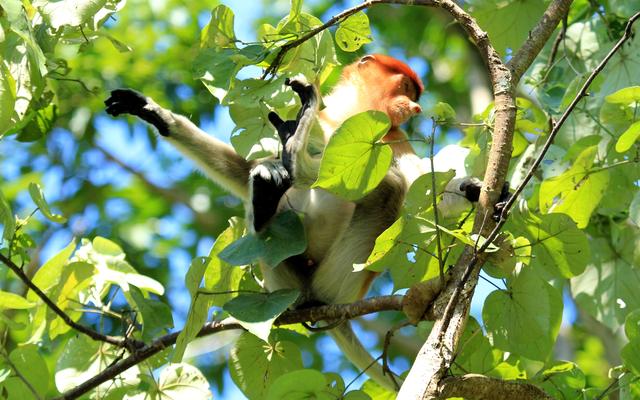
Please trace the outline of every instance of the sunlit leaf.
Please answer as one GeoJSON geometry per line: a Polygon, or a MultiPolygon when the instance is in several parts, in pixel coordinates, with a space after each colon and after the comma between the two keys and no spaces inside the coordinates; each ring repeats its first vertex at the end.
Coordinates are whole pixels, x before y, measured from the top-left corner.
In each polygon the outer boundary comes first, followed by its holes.
{"type": "Polygon", "coordinates": [[[232,379],[247,397],[258,399],[266,398],[267,393],[273,382],[285,373],[303,368],[301,352],[296,345],[290,342],[283,342],[267,343],[250,333],[244,333],[238,340],[231,351],[229,359],[229,368],[232,379]]]}
{"type": "Polygon", "coordinates": [[[267,342],[269,337],[271,327],[276,318],[285,311],[291,305],[296,301],[300,294],[299,290],[289,289],[282,289],[269,293],[241,294],[227,302],[223,307],[225,311],[235,318],[250,332],[267,342]]]}
{"type": "Polygon", "coordinates": [[[545,360],[551,351],[560,327],[563,306],[561,293],[555,288],[542,279],[529,267],[525,267],[509,285],[508,291],[498,290],[493,292],[486,298],[482,312],[482,316],[489,336],[496,347],[503,350],[516,353],[534,360],[545,360]]]}
{"type": "Polygon", "coordinates": [[[36,183],[31,183],[29,186],[29,192],[33,201],[37,205],[44,216],[48,219],[53,222],[59,223],[63,223],[67,220],[64,216],[57,214],[53,213],[50,208],[44,197],[44,194],[40,186],[36,183]]]}
{"type": "Polygon", "coordinates": [[[331,138],[323,154],[319,176],[313,187],[323,188],[339,196],[349,200],[357,200],[375,189],[385,176],[392,160],[392,151],[389,145],[382,144],[380,141],[390,128],[390,123],[386,114],[376,111],[368,111],[356,115],[346,120],[331,138]]]}
{"type": "Polygon", "coordinates": [[[625,152],[630,149],[640,136],[640,121],[637,121],[630,126],[626,131],[624,131],[618,139],[615,146],[615,150],[620,153],[625,152]]]}
{"type": "Polygon", "coordinates": [[[353,52],[359,50],[365,43],[371,43],[369,21],[367,15],[361,11],[352,15],[340,23],[335,33],[335,38],[336,42],[341,49],[348,52],[353,52]]]}

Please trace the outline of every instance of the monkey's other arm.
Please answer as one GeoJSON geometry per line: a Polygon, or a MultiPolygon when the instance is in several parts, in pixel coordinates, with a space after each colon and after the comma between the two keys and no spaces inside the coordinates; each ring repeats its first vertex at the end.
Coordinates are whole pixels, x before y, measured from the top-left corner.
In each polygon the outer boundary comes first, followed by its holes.
{"type": "Polygon", "coordinates": [[[207,134],[186,118],[160,106],[151,99],[136,91],[129,89],[117,89],[112,91],[110,97],[105,101],[107,113],[113,116],[118,116],[122,114],[131,114],[154,126],[163,137],[174,145],[179,151],[192,160],[214,181],[233,194],[244,200],[248,199],[249,192],[248,188],[249,176],[253,164],[237,154],[231,146],[207,134]]]}

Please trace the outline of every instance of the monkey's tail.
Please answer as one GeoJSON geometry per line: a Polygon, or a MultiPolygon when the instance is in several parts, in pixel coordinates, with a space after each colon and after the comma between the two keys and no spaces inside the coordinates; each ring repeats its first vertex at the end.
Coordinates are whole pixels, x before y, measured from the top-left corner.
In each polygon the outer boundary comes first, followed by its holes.
{"type": "MultiPolygon", "coordinates": [[[[395,392],[398,388],[389,374],[391,372],[384,373],[381,365],[376,361],[362,344],[355,334],[349,321],[347,321],[328,331],[340,349],[349,360],[355,365],[358,370],[363,371],[371,378],[379,384],[384,387],[395,392]]],[[[396,377],[398,384],[402,383],[401,379],[396,377]]]]}

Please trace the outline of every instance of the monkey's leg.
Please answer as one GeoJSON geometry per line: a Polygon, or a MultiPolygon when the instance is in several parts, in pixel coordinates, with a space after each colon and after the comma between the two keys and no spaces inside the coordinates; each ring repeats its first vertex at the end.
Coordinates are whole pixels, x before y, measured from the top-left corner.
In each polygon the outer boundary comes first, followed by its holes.
{"type": "Polygon", "coordinates": [[[231,146],[208,135],[185,117],[174,113],[158,105],[150,98],[130,89],[118,89],[111,92],[110,97],[105,101],[107,113],[113,116],[124,114],[134,115],[154,126],[163,137],[170,142],[183,154],[194,161],[212,180],[244,200],[248,199],[248,182],[252,163],[237,154],[231,146]]]}
{"type": "Polygon", "coordinates": [[[280,200],[285,193],[291,186],[292,181],[289,172],[280,160],[266,160],[252,168],[249,178],[251,206],[248,210],[247,215],[248,225],[253,227],[254,232],[260,232],[267,224],[275,214],[280,200]]]}
{"type": "Polygon", "coordinates": [[[306,153],[306,140],[317,110],[317,96],[313,86],[302,81],[295,80],[285,82],[299,95],[302,105],[295,120],[284,121],[274,112],[270,112],[268,118],[277,131],[283,145],[282,160],[265,160],[251,169],[250,176],[250,196],[252,205],[247,214],[250,224],[256,232],[261,231],[266,225],[276,212],[280,200],[295,180],[294,171],[304,172],[305,168],[296,168],[298,157],[303,158],[300,153],[306,153]],[[289,143],[293,141],[297,142],[293,145],[289,143]]]}

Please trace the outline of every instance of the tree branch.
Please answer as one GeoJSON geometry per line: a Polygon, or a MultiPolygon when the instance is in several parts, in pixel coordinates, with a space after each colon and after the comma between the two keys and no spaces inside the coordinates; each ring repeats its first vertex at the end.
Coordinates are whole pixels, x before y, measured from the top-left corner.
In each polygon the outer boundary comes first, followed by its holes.
{"type": "Polygon", "coordinates": [[[30,289],[57,315],[70,327],[78,332],[88,336],[94,340],[108,343],[118,347],[125,347],[131,349],[142,347],[143,343],[133,339],[108,335],[103,334],[74,321],[54,302],[39,288],[31,280],[22,269],[6,256],[0,253],[0,261],[13,271],[24,284],[30,289]]]}
{"type": "Polygon", "coordinates": [[[444,399],[451,397],[462,397],[467,399],[480,400],[508,399],[513,400],[554,400],[551,396],[547,395],[544,391],[534,385],[526,383],[521,383],[517,381],[507,381],[476,374],[467,374],[462,376],[456,376],[445,378],[442,383],[442,388],[440,397],[444,399]]]}
{"type": "MultiPolygon", "coordinates": [[[[438,398],[438,381],[441,380],[449,367],[467,316],[469,306],[478,277],[480,267],[488,256],[483,252],[498,236],[501,228],[505,222],[508,211],[533,175],[561,127],[582,97],[586,96],[586,91],[591,83],[612,57],[632,35],[631,26],[640,16],[639,12],[629,19],[623,36],[592,73],[560,119],[554,126],[542,151],[532,166],[527,175],[501,213],[500,221],[489,234],[483,220],[489,214],[479,211],[474,226],[474,231],[480,226],[480,232],[488,238],[480,248],[470,252],[470,246],[466,248],[455,267],[453,277],[445,289],[436,300],[431,311],[431,315],[443,315],[435,323],[431,333],[421,350],[402,389],[420,384],[420,379],[429,381],[425,390],[414,389],[405,397],[400,396],[397,398],[438,398]],[[446,305],[442,314],[437,311],[444,301],[446,305]],[[413,377],[411,373],[416,371],[413,377]]],[[[488,187],[497,188],[488,181],[487,176],[498,180],[506,174],[506,168],[502,170],[501,157],[507,157],[507,167],[510,154],[501,154],[501,145],[511,142],[513,127],[509,130],[498,130],[498,115],[496,115],[496,128],[483,190],[488,187]]],[[[499,121],[505,128],[509,128],[509,120],[499,121]]],[[[481,192],[480,206],[485,206],[482,202],[483,197],[481,192]]],[[[498,105],[498,96],[496,96],[496,110],[498,105]]]]}
{"type": "Polygon", "coordinates": [[[554,0],[549,6],[538,23],[529,33],[528,38],[518,51],[514,55],[507,65],[511,70],[512,76],[515,85],[532,63],[549,39],[557,26],[560,22],[568,13],[571,4],[573,0],[554,0]]]}
{"type": "MultiPolygon", "coordinates": [[[[285,311],[273,324],[277,326],[305,322],[316,322],[321,320],[344,319],[349,319],[368,314],[381,311],[401,311],[403,296],[396,295],[369,298],[348,304],[335,304],[300,310],[285,311]]],[[[104,383],[114,378],[123,372],[147,359],[168,347],[174,345],[181,331],[176,331],[158,338],[148,345],[133,351],[130,356],[112,365],[76,387],[62,394],[57,400],[68,400],[75,399],[104,383]]],[[[234,320],[230,318],[223,321],[215,321],[205,324],[197,335],[200,337],[227,330],[244,329],[241,325],[234,320]]]]}

